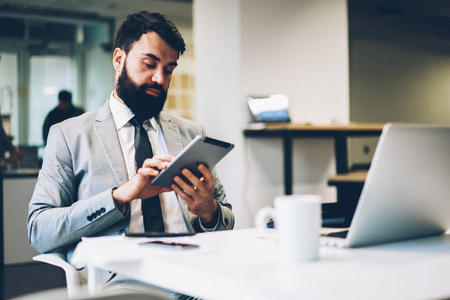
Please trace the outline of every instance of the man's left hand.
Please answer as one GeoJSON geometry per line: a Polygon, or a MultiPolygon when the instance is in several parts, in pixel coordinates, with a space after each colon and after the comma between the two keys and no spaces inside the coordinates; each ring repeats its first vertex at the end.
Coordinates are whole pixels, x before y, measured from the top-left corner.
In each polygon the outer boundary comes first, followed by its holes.
{"type": "Polygon", "coordinates": [[[183,169],[182,173],[189,182],[185,182],[180,176],[175,176],[174,180],[175,182],[171,187],[187,204],[191,212],[200,217],[202,224],[206,227],[211,227],[215,225],[217,221],[217,205],[218,205],[214,199],[214,179],[210,170],[204,164],[199,164],[198,169],[204,177],[199,178],[187,169],[183,169]]]}

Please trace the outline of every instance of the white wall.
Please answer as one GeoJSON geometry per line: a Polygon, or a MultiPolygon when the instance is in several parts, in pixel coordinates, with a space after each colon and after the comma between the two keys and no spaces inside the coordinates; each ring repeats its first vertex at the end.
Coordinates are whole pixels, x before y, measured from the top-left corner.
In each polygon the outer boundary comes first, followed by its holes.
{"type": "Polygon", "coordinates": [[[241,131],[245,121],[246,107],[242,101],[241,86],[242,82],[241,67],[241,25],[240,0],[219,1],[215,0],[210,1],[194,0],[193,6],[194,50],[196,70],[196,120],[205,126],[209,136],[233,143],[237,146],[226,158],[218,164],[217,168],[227,193],[228,198],[233,205],[237,220],[243,220],[245,211],[242,207],[242,195],[244,191],[244,176],[245,166],[243,156],[244,150],[242,146],[244,141],[241,131]]]}
{"type": "Polygon", "coordinates": [[[348,29],[347,22],[346,1],[337,0],[285,0],[281,1],[267,0],[242,0],[243,75],[243,89],[244,94],[260,93],[258,94],[279,93],[285,94],[290,98],[293,122],[312,122],[316,123],[347,122],[349,117],[348,88],[348,29]]]}
{"type": "MultiPolygon", "coordinates": [[[[271,205],[274,197],[283,193],[282,172],[281,139],[243,139],[242,130],[249,121],[246,100],[247,95],[278,93],[286,94],[290,100],[293,122],[332,123],[349,121],[348,80],[348,33],[346,0],[306,0],[302,1],[286,0],[194,0],[194,37],[197,85],[197,120],[204,124],[210,135],[236,143],[236,148],[219,166],[218,170],[237,218],[237,228],[252,227],[255,213],[263,205],[271,205]]],[[[296,140],[294,144],[294,193],[320,193],[326,201],[335,201],[335,189],[326,187],[326,178],[334,172],[333,144],[331,140],[296,140]]]]}

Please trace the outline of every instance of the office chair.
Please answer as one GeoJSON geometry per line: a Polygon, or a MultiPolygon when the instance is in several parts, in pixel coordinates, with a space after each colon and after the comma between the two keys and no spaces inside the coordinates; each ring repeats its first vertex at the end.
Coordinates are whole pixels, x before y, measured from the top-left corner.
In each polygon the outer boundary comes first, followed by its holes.
{"type": "Polygon", "coordinates": [[[44,254],[41,254],[33,257],[33,260],[53,265],[61,268],[65,271],[67,290],[68,298],[70,299],[78,297],[85,293],[85,287],[81,283],[79,275],[75,267],[70,264],[64,259],[63,254],[57,253],[48,253],[44,254]]]}
{"type": "Polygon", "coordinates": [[[64,255],[60,253],[47,253],[45,254],[41,254],[33,257],[33,260],[53,265],[61,268],[65,271],[67,289],[67,293],[63,293],[65,289],[56,289],[52,291],[47,291],[47,296],[44,296],[45,292],[34,293],[17,299],[18,300],[51,299],[60,300],[69,299],[88,300],[92,299],[119,300],[137,300],[141,299],[162,300],[175,299],[168,295],[152,290],[143,289],[143,292],[129,290],[125,291],[121,290],[116,290],[112,287],[105,291],[101,295],[87,296],[87,285],[83,283],[76,268],[70,264],[64,259],[64,255]],[[65,294],[63,297],[61,293],[65,294]]]}
{"type": "Polygon", "coordinates": [[[78,297],[74,298],[68,298],[67,294],[64,290],[60,288],[61,289],[54,289],[46,291],[37,292],[25,295],[11,299],[9,300],[43,300],[41,299],[50,300],[106,300],[166,300],[167,298],[136,292],[128,292],[124,293],[122,292],[111,294],[107,294],[95,296],[78,297]]]}

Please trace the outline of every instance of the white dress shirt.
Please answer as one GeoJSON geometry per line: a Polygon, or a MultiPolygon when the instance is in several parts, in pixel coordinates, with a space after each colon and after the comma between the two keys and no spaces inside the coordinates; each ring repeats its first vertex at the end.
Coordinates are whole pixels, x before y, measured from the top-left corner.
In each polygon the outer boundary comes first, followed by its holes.
{"type": "MultiPolygon", "coordinates": [[[[113,91],[109,100],[110,107],[119,138],[127,169],[128,177],[130,180],[136,173],[136,167],[134,141],[135,127],[128,122],[134,115],[128,107],[117,100],[113,91]]],[[[175,192],[167,192],[160,195],[162,213],[166,232],[175,233],[189,232],[187,227],[175,192]]],[[[168,154],[167,145],[163,133],[159,125],[154,118],[144,121],[143,126],[147,131],[154,155],[168,154]]],[[[144,225],[141,207],[141,199],[135,199],[130,204],[130,219],[129,232],[138,233],[144,232],[144,225]]]]}

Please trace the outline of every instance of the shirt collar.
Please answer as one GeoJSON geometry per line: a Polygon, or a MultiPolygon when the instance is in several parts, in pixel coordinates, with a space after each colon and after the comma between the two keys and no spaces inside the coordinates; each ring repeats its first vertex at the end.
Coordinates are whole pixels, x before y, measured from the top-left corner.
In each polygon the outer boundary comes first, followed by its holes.
{"type": "MultiPolygon", "coordinates": [[[[129,121],[134,115],[132,111],[124,104],[120,102],[117,98],[114,91],[110,95],[109,103],[112,114],[116,128],[116,130],[120,130],[123,126],[132,126],[129,121]]],[[[152,128],[156,130],[157,126],[155,118],[154,117],[149,120],[144,120],[144,127],[148,127],[152,128]]]]}

